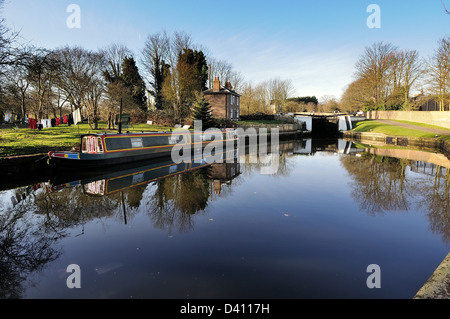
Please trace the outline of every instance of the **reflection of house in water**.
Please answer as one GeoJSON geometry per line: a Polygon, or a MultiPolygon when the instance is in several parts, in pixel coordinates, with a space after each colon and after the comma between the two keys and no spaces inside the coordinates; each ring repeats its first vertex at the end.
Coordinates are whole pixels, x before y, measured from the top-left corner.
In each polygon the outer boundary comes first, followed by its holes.
{"type": "Polygon", "coordinates": [[[210,198],[213,199],[215,195],[219,197],[225,185],[230,186],[232,182],[232,180],[240,174],[240,165],[238,161],[232,163],[219,163],[211,165],[209,172],[209,177],[208,181],[210,185],[210,198]]]}

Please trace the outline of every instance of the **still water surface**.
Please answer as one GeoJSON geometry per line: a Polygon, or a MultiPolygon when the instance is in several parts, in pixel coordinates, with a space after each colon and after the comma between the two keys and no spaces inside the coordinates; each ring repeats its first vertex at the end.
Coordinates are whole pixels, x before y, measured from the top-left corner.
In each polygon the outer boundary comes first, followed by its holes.
{"type": "Polygon", "coordinates": [[[450,161],[441,154],[361,148],[341,140],[300,140],[280,143],[279,168],[274,174],[262,174],[262,164],[238,160],[234,163],[193,166],[164,162],[87,177],[53,177],[48,181],[0,191],[0,238],[2,245],[1,298],[157,298],[239,298],[272,298],[276,299],[315,298],[412,298],[448,253],[450,249],[449,203],[450,161]],[[67,288],[68,266],[76,264],[81,268],[80,288],[67,288]],[[380,288],[369,288],[366,281],[371,274],[366,268],[373,263],[380,267],[380,288]]]}

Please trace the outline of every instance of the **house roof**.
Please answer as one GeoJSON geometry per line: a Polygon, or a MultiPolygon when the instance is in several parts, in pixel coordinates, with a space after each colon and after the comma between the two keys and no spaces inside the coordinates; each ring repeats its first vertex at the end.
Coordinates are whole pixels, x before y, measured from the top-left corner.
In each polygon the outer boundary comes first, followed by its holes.
{"type": "Polygon", "coordinates": [[[203,94],[231,94],[237,96],[242,96],[233,90],[227,88],[221,85],[220,86],[219,90],[214,90],[213,88],[203,91],[203,94]]]}

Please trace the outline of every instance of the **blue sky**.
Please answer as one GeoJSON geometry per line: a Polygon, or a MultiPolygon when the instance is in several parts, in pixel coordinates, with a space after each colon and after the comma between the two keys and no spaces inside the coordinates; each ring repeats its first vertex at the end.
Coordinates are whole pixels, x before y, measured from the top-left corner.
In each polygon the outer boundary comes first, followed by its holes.
{"type": "MultiPolygon", "coordinates": [[[[379,41],[390,42],[402,49],[417,49],[423,58],[429,57],[436,48],[439,39],[450,35],[450,15],[446,14],[441,0],[333,0],[292,0],[264,1],[246,0],[206,1],[156,0],[145,1],[131,0],[125,1],[87,0],[5,0],[3,14],[9,27],[20,32],[25,41],[51,49],[66,45],[77,45],[94,50],[104,47],[112,43],[126,44],[135,54],[137,61],[147,36],[165,30],[170,34],[174,31],[183,31],[191,35],[196,43],[206,48],[212,57],[225,60],[233,65],[234,70],[239,71],[247,81],[255,83],[277,77],[292,80],[297,96],[315,95],[319,98],[325,95],[333,95],[339,99],[346,86],[353,80],[354,66],[365,47],[379,41]],[[70,4],[77,4],[81,10],[81,28],[68,28],[66,21],[70,14],[66,10],[70,4]],[[370,4],[376,4],[380,7],[381,28],[369,28],[366,22],[371,13],[366,10],[370,4]]],[[[442,0],[449,10],[450,0],[442,0]]]]}

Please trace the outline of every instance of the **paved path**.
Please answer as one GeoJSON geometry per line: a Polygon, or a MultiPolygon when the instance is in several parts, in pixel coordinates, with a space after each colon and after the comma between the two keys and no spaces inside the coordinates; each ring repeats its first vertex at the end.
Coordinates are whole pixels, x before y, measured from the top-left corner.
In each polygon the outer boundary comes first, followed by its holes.
{"type": "Polygon", "coordinates": [[[442,129],[438,129],[426,127],[419,126],[400,122],[388,120],[376,119],[378,120],[373,120],[375,121],[391,125],[394,125],[412,129],[424,131],[437,134],[444,135],[450,135],[450,130],[442,129]]]}

